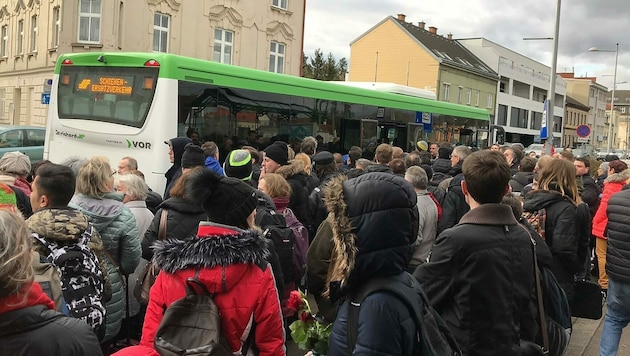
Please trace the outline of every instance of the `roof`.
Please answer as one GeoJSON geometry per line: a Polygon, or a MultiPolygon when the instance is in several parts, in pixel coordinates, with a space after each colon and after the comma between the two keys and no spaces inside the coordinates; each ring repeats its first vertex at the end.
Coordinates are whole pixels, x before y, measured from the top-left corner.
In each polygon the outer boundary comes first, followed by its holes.
{"type": "MultiPolygon", "coordinates": [[[[622,106],[630,105],[630,90],[615,90],[615,106],[617,106],[624,105],[622,106]]],[[[609,102],[611,97],[607,97],[607,102],[609,102]]],[[[611,95],[613,91],[608,91],[609,95],[611,95]]]]}
{"type": "Polygon", "coordinates": [[[566,104],[569,106],[588,112],[590,111],[590,107],[581,103],[577,100],[567,95],[566,96],[566,104]]]}
{"type": "Polygon", "coordinates": [[[428,49],[437,60],[446,65],[473,72],[480,75],[494,79],[498,79],[498,74],[488,66],[480,59],[458,42],[433,33],[407,22],[398,20],[397,18],[389,17],[400,25],[406,32],[417,40],[428,49]]]}

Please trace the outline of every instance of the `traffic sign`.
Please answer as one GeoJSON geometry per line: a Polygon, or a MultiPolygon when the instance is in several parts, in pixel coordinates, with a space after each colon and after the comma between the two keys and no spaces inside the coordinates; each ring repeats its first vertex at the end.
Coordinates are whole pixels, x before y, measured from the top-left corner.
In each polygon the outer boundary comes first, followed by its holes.
{"type": "Polygon", "coordinates": [[[584,138],[589,136],[591,132],[590,127],[586,125],[581,125],[576,128],[577,137],[584,138]]]}
{"type": "Polygon", "coordinates": [[[50,101],[50,93],[42,93],[41,96],[41,103],[45,105],[48,105],[50,101]]]}

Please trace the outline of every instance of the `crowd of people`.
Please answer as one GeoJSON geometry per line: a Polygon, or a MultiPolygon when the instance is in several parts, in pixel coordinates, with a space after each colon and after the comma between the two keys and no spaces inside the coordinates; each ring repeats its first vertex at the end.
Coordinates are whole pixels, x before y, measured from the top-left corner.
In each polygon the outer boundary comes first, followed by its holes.
{"type": "Polygon", "coordinates": [[[155,355],[167,309],[189,294],[188,284],[192,278],[211,294],[221,316],[221,330],[227,348],[235,354],[286,355],[287,324],[299,317],[286,305],[291,291],[299,288],[315,298],[321,320],[333,324],[328,355],[367,354],[411,355],[419,352],[419,331],[404,302],[392,294],[377,291],[363,299],[355,345],[348,344],[351,297],[373,278],[414,279],[455,337],[463,355],[516,355],[525,342],[542,343],[537,311],[535,262],[554,276],[570,306],[576,295],[575,282],[595,277],[608,304],[600,354],[615,355],[622,330],[630,319],[630,197],[628,164],[616,158],[600,164],[587,158],[574,158],[569,150],[539,158],[517,147],[495,145],[473,153],[469,147],[419,141],[411,152],[383,143],[366,152],[354,145],[346,154],[327,151],[316,137],[305,137],[298,146],[278,140],[264,147],[243,144],[224,153],[214,141],[200,142],[198,137],[177,137],[167,141],[171,167],[166,173],[166,191],[155,192],[143,181],[142,164],[132,157],[121,157],[114,170],[106,157],[69,157],[65,162],[30,162],[26,155],[11,151],[0,159],[0,355],[155,355]],[[145,301],[136,294],[148,265],[160,269],[145,301]]]}

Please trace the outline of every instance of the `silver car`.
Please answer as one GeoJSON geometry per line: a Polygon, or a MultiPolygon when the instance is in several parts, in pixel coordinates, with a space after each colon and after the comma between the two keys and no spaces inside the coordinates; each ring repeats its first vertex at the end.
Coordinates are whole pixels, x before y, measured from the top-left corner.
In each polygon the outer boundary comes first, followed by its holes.
{"type": "Polygon", "coordinates": [[[43,159],[43,154],[45,134],[45,127],[19,126],[0,126],[0,158],[5,152],[19,151],[29,156],[31,163],[34,163],[43,159]]]}

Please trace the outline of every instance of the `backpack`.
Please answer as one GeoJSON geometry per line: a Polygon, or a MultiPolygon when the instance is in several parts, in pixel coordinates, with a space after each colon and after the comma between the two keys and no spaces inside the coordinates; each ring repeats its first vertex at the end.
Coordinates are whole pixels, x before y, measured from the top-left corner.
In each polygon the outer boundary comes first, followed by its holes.
{"type": "Polygon", "coordinates": [[[40,256],[38,252],[33,251],[32,262],[34,273],[34,281],[39,284],[44,292],[55,304],[55,309],[63,314],[68,315],[69,312],[63,298],[61,282],[58,269],[53,264],[49,263],[44,256],[40,256]]]}
{"type": "Polygon", "coordinates": [[[441,172],[435,172],[434,170],[433,175],[429,183],[433,186],[438,186],[439,184],[440,183],[446,179],[450,178],[452,177],[448,174],[441,172]]]}
{"type": "Polygon", "coordinates": [[[435,204],[437,209],[437,221],[440,222],[443,214],[443,211],[442,206],[438,200],[432,192],[429,192],[428,194],[435,204]]]}
{"type": "Polygon", "coordinates": [[[70,316],[81,320],[90,325],[100,340],[105,336],[106,312],[104,297],[104,273],[94,252],[89,247],[90,235],[87,229],[74,244],[61,245],[56,242],[45,239],[36,234],[32,234],[35,239],[51,252],[46,256],[47,261],[51,263],[58,269],[61,282],[62,291],[70,316]]]}
{"type": "Polygon", "coordinates": [[[309,236],[308,231],[296,217],[291,209],[287,208],[282,213],[286,222],[286,226],[293,231],[294,237],[293,262],[296,275],[294,277],[298,285],[302,285],[302,281],[306,273],[306,265],[307,253],[309,246],[309,236]]]}
{"type": "Polygon", "coordinates": [[[368,295],[381,291],[391,293],[405,303],[415,321],[417,329],[418,344],[415,349],[414,355],[431,356],[460,356],[462,353],[452,332],[434,308],[430,304],[419,283],[413,276],[405,272],[403,276],[404,280],[396,278],[380,277],[373,278],[366,282],[357,293],[353,293],[349,296],[347,328],[348,340],[348,353],[352,354],[356,345],[356,339],[358,331],[358,318],[361,304],[368,295]]]}
{"type": "Polygon", "coordinates": [[[155,335],[154,348],[162,356],[193,355],[232,356],[233,354],[221,330],[221,317],[218,309],[205,285],[198,280],[199,272],[198,270],[194,278],[188,278],[185,284],[186,296],[170,305],[165,312],[155,335]]]}
{"type": "MultiPolygon", "coordinates": [[[[273,218],[275,222],[266,226],[263,226],[263,236],[269,239],[273,242],[276,253],[277,253],[284,282],[287,284],[294,282],[297,272],[295,269],[294,259],[295,235],[292,229],[286,226],[285,220],[283,216],[272,210],[266,212],[273,218]]],[[[278,292],[282,295],[281,291],[278,292]]]]}
{"type": "Polygon", "coordinates": [[[546,210],[547,209],[543,208],[538,210],[530,212],[523,212],[523,216],[525,219],[540,236],[544,241],[545,239],[546,213],[546,210]]]}

